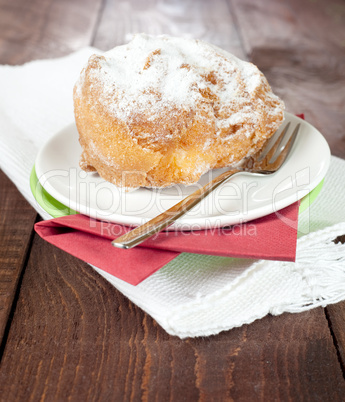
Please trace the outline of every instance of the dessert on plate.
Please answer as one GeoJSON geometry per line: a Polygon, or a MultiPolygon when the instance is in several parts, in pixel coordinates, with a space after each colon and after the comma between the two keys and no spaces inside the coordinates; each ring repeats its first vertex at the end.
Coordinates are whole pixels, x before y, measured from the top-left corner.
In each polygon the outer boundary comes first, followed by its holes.
{"type": "Polygon", "coordinates": [[[165,187],[180,183],[188,185],[197,182],[201,175],[212,169],[239,164],[245,158],[257,152],[274,133],[283,121],[284,104],[272,91],[265,77],[254,64],[243,61],[217,47],[199,40],[141,34],[135,36],[130,43],[115,48],[101,55],[91,56],[74,88],[74,100],[75,116],[82,152],[79,165],[86,171],[97,171],[101,177],[119,187],[134,188],[142,186],[149,187],[165,187]]]}

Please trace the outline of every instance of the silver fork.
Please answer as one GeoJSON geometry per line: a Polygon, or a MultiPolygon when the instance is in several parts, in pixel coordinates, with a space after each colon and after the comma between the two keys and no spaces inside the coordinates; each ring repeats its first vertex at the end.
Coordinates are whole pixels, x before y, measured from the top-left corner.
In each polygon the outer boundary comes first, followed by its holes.
{"type": "Polygon", "coordinates": [[[169,209],[142,225],[137,227],[129,232],[112,241],[112,245],[119,248],[128,249],[136,246],[155,234],[169,226],[199,203],[208,195],[218,187],[236,174],[242,172],[249,172],[262,175],[272,174],[280,168],[286,159],[291,150],[297,136],[301,124],[297,124],[290,138],[288,133],[290,125],[290,121],[284,128],[281,133],[277,131],[259,152],[253,156],[246,159],[242,166],[234,168],[221,174],[203,187],[197,190],[169,209]]]}

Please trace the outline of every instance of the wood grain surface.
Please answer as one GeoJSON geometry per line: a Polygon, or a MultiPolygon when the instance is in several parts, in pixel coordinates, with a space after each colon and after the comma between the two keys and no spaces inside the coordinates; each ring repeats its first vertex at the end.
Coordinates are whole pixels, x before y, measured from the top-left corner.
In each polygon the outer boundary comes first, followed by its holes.
{"type": "Polygon", "coordinates": [[[0,30],[1,34],[0,47],[0,64],[21,64],[28,61],[40,58],[47,58],[63,56],[91,43],[94,35],[102,5],[102,0],[76,0],[70,1],[36,0],[31,1],[19,0],[0,0],[0,30]]]}
{"type": "Polygon", "coordinates": [[[247,57],[263,71],[275,92],[284,100],[287,110],[293,113],[304,113],[307,120],[322,132],[328,141],[334,155],[345,158],[345,44],[345,3],[341,0],[318,1],[304,0],[275,1],[271,0],[259,1],[254,4],[252,0],[231,0],[241,36],[247,57]]]}
{"type": "MultiPolygon", "coordinates": [[[[36,214],[4,175],[0,173],[0,329],[3,339],[0,372],[0,401],[167,401],[343,401],[345,393],[345,302],[299,314],[270,316],[216,336],[183,340],[169,335],[149,316],[128,300],[86,264],[48,244],[35,235],[31,244],[32,229],[36,214]]],[[[334,154],[345,158],[344,118],[345,114],[344,76],[345,14],[343,0],[286,0],[282,1],[226,0],[150,0],[145,2],[138,0],[83,0],[64,1],[42,0],[0,0],[0,63],[17,64],[35,59],[61,56],[87,45],[92,45],[105,50],[125,42],[136,32],[163,33],[196,37],[209,41],[257,64],[267,76],[274,90],[285,99],[289,112],[305,112],[307,119],[326,135],[334,154]]]]}
{"type": "Polygon", "coordinates": [[[321,308],[296,315],[286,314],[280,317],[267,317],[252,324],[210,337],[184,340],[168,335],[155,322],[102,279],[92,268],[35,236],[3,357],[1,362],[0,383],[4,385],[1,391],[3,400],[26,400],[29,394],[32,400],[155,400],[159,401],[172,400],[180,401],[203,400],[298,400],[302,394],[305,400],[312,400],[316,394],[320,400],[340,400],[345,393],[345,386],[325,314],[321,308]]]}
{"type": "Polygon", "coordinates": [[[3,338],[5,330],[15,298],[16,293],[20,280],[30,243],[31,236],[33,232],[33,227],[37,214],[23,197],[19,193],[15,186],[1,170],[0,173],[0,270],[0,345],[3,338]]]}

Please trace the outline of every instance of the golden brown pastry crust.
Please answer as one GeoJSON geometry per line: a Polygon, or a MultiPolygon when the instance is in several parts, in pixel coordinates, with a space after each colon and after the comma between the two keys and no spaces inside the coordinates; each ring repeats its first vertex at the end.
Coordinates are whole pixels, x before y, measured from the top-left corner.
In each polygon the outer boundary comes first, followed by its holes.
{"type": "Polygon", "coordinates": [[[178,183],[193,184],[208,170],[237,164],[245,157],[255,153],[280,125],[283,119],[284,106],[281,100],[273,94],[264,76],[253,64],[242,61],[218,48],[199,41],[160,36],[137,35],[128,45],[116,48],[102,56],[91,56],[74,89],[75,117],[82,149],[80,167],[87,171],[96,171],[106,180],[122,187],[164,187],[178,183]]]}

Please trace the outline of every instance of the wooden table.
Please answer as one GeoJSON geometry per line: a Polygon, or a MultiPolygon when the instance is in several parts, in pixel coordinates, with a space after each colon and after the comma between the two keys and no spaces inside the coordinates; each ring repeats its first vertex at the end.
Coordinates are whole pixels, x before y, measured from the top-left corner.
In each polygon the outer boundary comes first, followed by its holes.
{"type": "MultiPolygon", "coordinates": [[[[169,335],[157,325],[155,321],[123,296],[87,265],[41,240],[33,231],[33,226],[38,217],[7,177],[0,173],[0,267],[1,401],[88,401],[134,400],[175,401],[211,400],[262,401],[345,401],[345,302],[297,314],[285,314],[276,317],[268,316],[251,324],[210,337],[183,340],[169,335]]],[[[136,32],[185,34],[207,40],[257,64],[266,75],[275,92],[284,99],[288,110],[293,113],[304,112],[307,119],[325,135],[335,155],[345,158],[345,3],[341,0],[293,0],[285,1],[263,0],[184,0],[139,1],[83,0],[65,1],[41,0],[0,0],[0,64],[19,64],[34,59],[62,56],[90,44],[104,50],[126,42],[130,34],[136,32]]]]}

